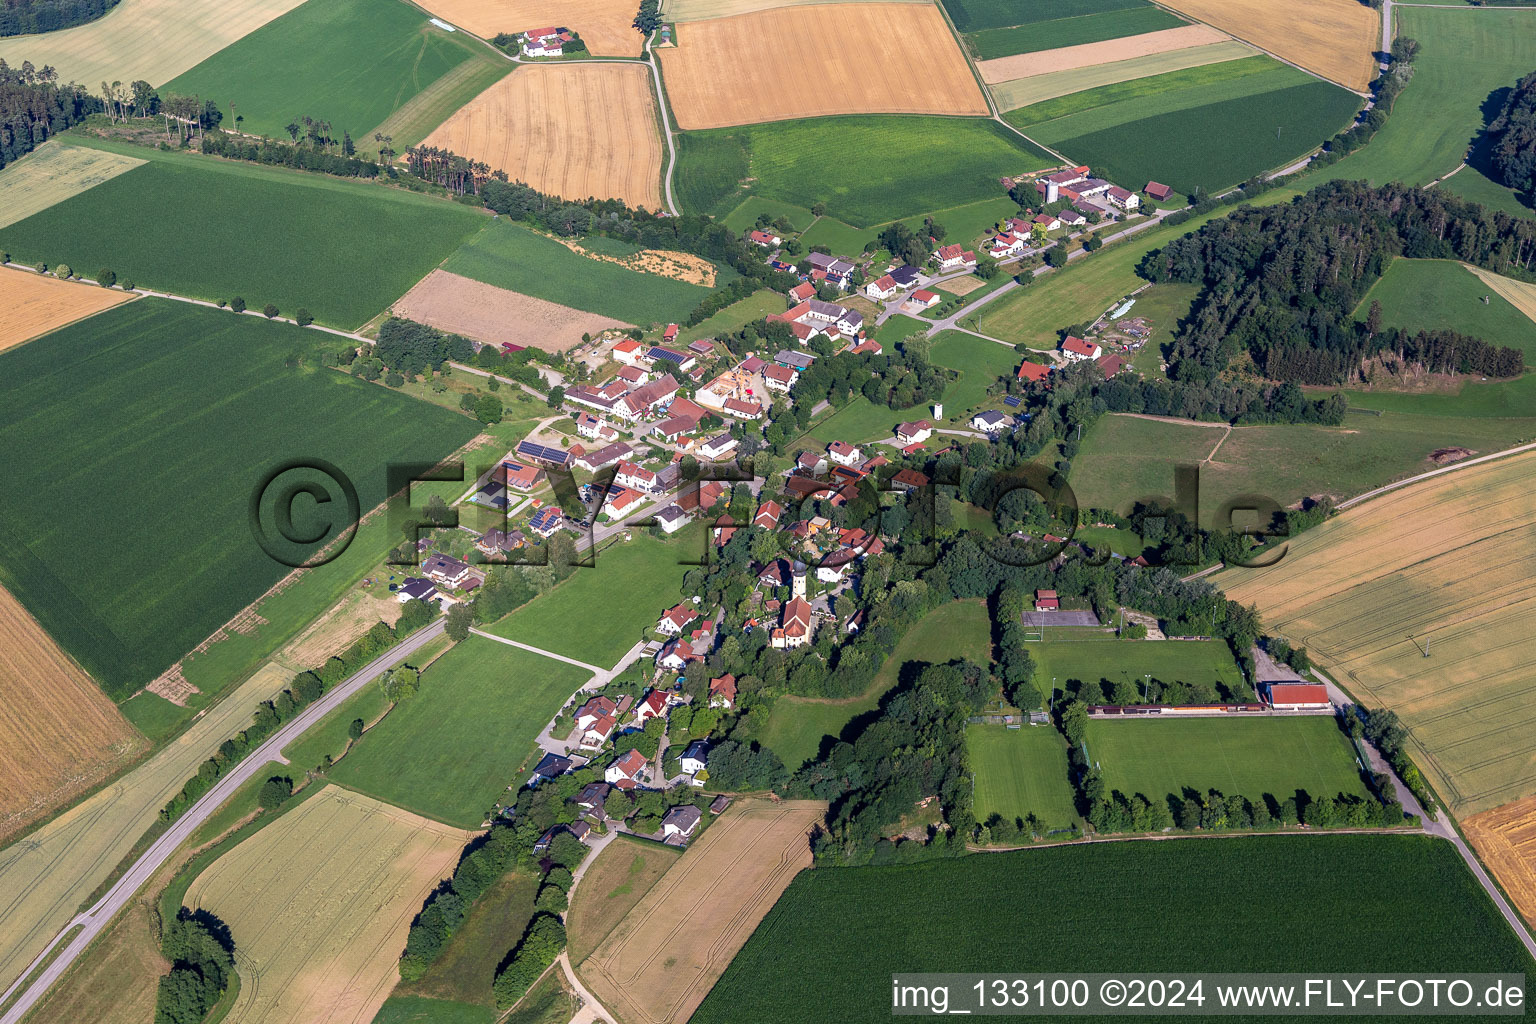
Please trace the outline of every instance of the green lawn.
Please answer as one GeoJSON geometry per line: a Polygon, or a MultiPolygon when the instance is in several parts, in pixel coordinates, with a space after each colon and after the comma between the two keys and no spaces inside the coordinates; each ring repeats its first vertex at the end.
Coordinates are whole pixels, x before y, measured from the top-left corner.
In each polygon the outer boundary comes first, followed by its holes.
{"type": "Polygon", "coordinates": [[[1078,821],[1069,775],[1067,743],[1058,730],[1050,726],[1026,726],[1013,730],[1002,724],[979,724],[966,727],[967,752],[975,781],[975,815],[982,822],[995,812],[1007,819],[1023,819],[1032,814],[1048,829],[1073,827],[1078,821]]]}
{"type": "Polygon", "coordinates": [[[1536,408],[1536,371],[1528,370],[1522,377],[1507,381],[1483,381],[1463,379],[1456,393],[1424,394],[1346,390],[1351,408],[1399,413],[1458,418],[1525,419],[1531,430],[1536,430],[1536,423],[1531,423],[1532,410],[1536,408]]]}
{"type": "Polygon", "coordinates": [[[856,228],[825,214],[808,228],[801,237],[802,243],[808,248],[812,246],[825,246],[835,254],[847,256],[859,256],[864,250],[864,245],[876,236],[878,228],[856,228]]]}
{"type": "Polygon", "coordinates": [[[1008,347],[960,331],[945,331],[935,337],[930,352],[931,362],[959,372],[960,378],[947,387],[942,397],[947,419],[957,419],[980,406],[986,398],[987,387],[1000,379],[1015,374],[1022,357],[1008,347]]]}
{"type": "Polygon", "coordinates": [[[685,559],[698,560],[702,552],[698,528],[688,528],[666,541],[658,541],[637,528],[629,542],[618,542],[598,552],[594,568],[579,568],[565,581],[489,627],[489,632],[605,668],[614,665],[635,643],[648,636],[661,614],[684,597],[681,591],[682,576],[691,567],[682,563],[685,559]],[[624,594],[624,601],[614,602],[614,594],[624,594]]]}
{"type": "Polygon", "coordinates": [[[735,1024],[749,1005],[753,1018],[783,1024],[823,1024],[829,993],[836,993],[840,1023],[875,1024],[891,1020],[891,974],[902,972],[1038,972],[1137,971],[1306,972],[1324,962],[1332,972],[1442,972],[1449,957],[1462,970],[1532,974],[1536,967],[1449,842],[1426,836],[1329,835],[1308,837],[1278,836],[1212,841],[1111,842],[944,859],[917,865],[804,871],[796,877],[692,1017],[692,1024],[735,1024]],[[1265,879],[1324,879],[1326,884],[1264,886],[1265,879]]]}
{"type": "Polygon", "coordinates": [[[761,320],[769,314],[783,312],[788,304],[783,294],[767,289],[762,289],[712,315],[694,327],[681,328],[678,341],[684,344],[697,340],[734,332],[750,322],[761,320]]]}
{"type": "MultiPolygon", "coordinates": [[[[652,274],[637,272],[610,262],[591,259],[573,252],[556,241],[501,217],[491,222],[446,260],[443,269],[483,282],[574,308],[642,325],[680,320],[712,291],[708,288],[652,274]]],[[[587,249],[621,257],[639,249],[615,241],[595,237],[582,240],[587,249]]]]}
{"type": "Polygon", "coordinates": [[[959,31],[969,32],[992,28],[1040,23],[1060,19],[1114,11],[1132,10],[1146,6],[1142,0],[946,0],[944,5],[959,31]]]}
{"type": "Polygon", "coordinates": [[[361,149],[373,149],[372,132],[417,97],[452,74],[448,85],[463,82],[482,91],[514,66],[462,33],[449,33],[432,25],[422,11],[398,0],[308,0],[160,87],[161,94],[194,95],[217,102],[224,114],[223,128],[236,129],[235,115],[243,118],[237,129],[251,134],[287,138],[286,126],[307,116],[331,122],[336,139],[346,130],[361,149]]]}
{"type": "Polygon", "coordinates": [[[1409,331],[1430,330],[1452,330],[1481,338],[1490,344],[1518,348],[1529,361],[1536,362],[1536,324],[1455,260],[1395,259],[1362,300],[1354,315],[1363,322],[1373,302],[1381,302],[1384,324],[1409,331]]]}
{"type": "Polygon", "coordinates": [[[1152,333],[1146,343],[1132,355],[1132,365],[1139,372],[1148,377],[1165,378],[1167,374],[1161,369],[1165,348],[1170,345],[1177,332],[1180,321],[1187,317],[1196,298],[1202,289],[1197,284],[1161,283],[1141,291],[1127,317],[1144,317],[1151,321],[1152,333]]]}
{"type": "Polygon", "coordinates": [[[497,1011],[490,1007],[443,1000],[409,996],[392,996],[384,1002],[371,1024],[492,1024],[498,1017],[497,1011]]]}
{"type": "Polygon", "coordinates": [[[792,768],[817,755],[825,737],[839,737],[850,722],[877,709],[881,697],[900,682],[902,667],[909,662],[942,663],[959,657],[981,664],[990,664],[991,625],[985,605],[974,600],[948,604],[928,614],[910,629],[876,675],[868,690],[862,696],[841,701],[787,697],[776,700],[758,739],[792,768]]]}
{"type": "MultiPolygon", "coordinates": [[[[1536,210],[1523,195],[1508,187],[1491,179],[1488,174],[1477,166],[1467,165],[1439,186],[1467,200],[1523,218],[1536,217],[1536,210]]],[[[1476,154],[1473,159],[1478,163],[1487,166],[1476,154]]]]}
{"type": "Polygon", "coordinates": [[[1150,801],[1180,795],[1191,788],[1203,796],[1210,789],[1256,801],[1267,794],[1282,802],[1303,790],[1313,799],[1344,793],[1366,797],[1352,747],[1331,716],[1298,716],[1290,717],[1153,719],[1120,721],[1090,720],[1086,740],[1089,757],[1102,771],[1107,790],[1146,796],[1150,801]]]}
{"type": "MultiPolygon", "coordinates": [[[[353,721],[360,719],[367,725],[375,723],[391,706],[381,686],[367,686],[350,697],[282,751],[283,756],[300,772],[317,769],[328,755],[334,761],[343,757],[350,744],[349,729],[353,721]]],[[[419,663],[422,658],[412,657],[406,663],[419,663]]],[[[445,638],[433,643],[448,643],[445,638]]],[[[435,649],[432,644],[426,649],[435,649]]]]}
{"type": "Polygon", "coordinates": [[[874,331],[874,336],[884,347],[891,348],[912,334],[926,332],[929,324],[899,313],[890,317],[874,331]]]}
{"type": "Polygon", "coordinates": [[[805,208],[824,201],[828,214],[855,227],[867,228],[904,218],[998,197],[998,178],[1050,165],[1055,160],[987,119],[920,116],[839,116],[683,133],[677,172],[678,197],[686,210],[724,215],[738,208],[749,194],[805,208]],[[750,193],[744,192],[743,180],[751,177],[750,193]]]}
{"type": "Polygon", "coordinates": [[[561,706],[591,675],[582,669],[485,638],[471,636],[438,659],[422,674],[419,694],[395,707],[329,774],[333,782],[462,829],[478,828],[508,785],[516,787],[525,781],[516,771],[532,751],[534,739],[561,706]]]}
{"type": "MultiPolygon", "coordinates": [[[[170,665],[290,571],[257,545],[249,518],[250,498],[270,468],[294,459],[326,459],[352,478],[365,512],[384,499],[386,465],[396,460],[435,462],[476,435],[476,422],[316,365],[317,332],[169,300],[140,299],[60,330],[45,340],[0,353],[0,431],[8,440],[0,460],[7,483],[0,510],[8,528],[0,539],[0,578],[62,645],[116,698],[122,699],[170,665]],[[132,530],[111,529],[102,511],[131,518],[132,530]]],[[[305,534],[327,526],[312,503],[295,502],[295,526],[305,534]]],[[[282,551],[302,561],[314,546],[284,545],[282,551]]],[[[313,473],[284,476],[284,484],[313,479],[313,473]]]]}
{"type": "Polygon", "coordinates": [[[1053,679],[1058,692],[1073,691],[1080,682],[1099,681],[1108,696],[1114,683],[1128,683],[1140,690],[1146,675],[1164,684],[1180,681],[1192,684],[1208,683],[1237,696],[1252,696],[1226,643],[1219,641],[1131,641],[1112,638],[1050,642],[1050,629],[1046,630],[1047,642],[1030,645],[1030,652],[1036,663],[1035,683],[1043,695],[1051,691],[1053,679]]]}
{"type": "Polygon", "coordinates": [[[351,330],[373,318],[413,285],[484,223],[484,215],[463,205],[374,184],[136,147],[115,148],[151,161],[0,231],[0,247],[22,262],[67,263],[78,272],[93,276],[99,267],[114,269],[119,281],[214,301],[241,296],[253,310],[272,302],[287,316],[304,307],[321,323],[351,330]]]}
{"type": "Polygon", "coordinates": [[[752,195],[727,215],[722,218],[722,222],[733,231],[739,234],[755,228],[759,215],[766,213],[776,220],[783,217],[797,231],[805,231],[816,218],[809,208],[752,195]]]}
{"type": "Polygon", "coordinates": [[[854,443],[879,440],[892,437],[897,424],[911,418],[922,418],[927,407],[918,407],[902,411],[895,411],[883,405],[876,405],[858,394],[843,407],[812,427],[791,445],[791,450],[800,447],[823,448],[833,440],[839,439],[854,443]]]}
{"type": "Polygon", "coordinates": [[[1009,28],[989,29],[967,35],[966,42],[977,59],[984,60],[1063,47],[1098,42],[1183,26],[1189,23],[1161,8],[1146,6],[1129,9],[1066,17],[1009,28]]]}

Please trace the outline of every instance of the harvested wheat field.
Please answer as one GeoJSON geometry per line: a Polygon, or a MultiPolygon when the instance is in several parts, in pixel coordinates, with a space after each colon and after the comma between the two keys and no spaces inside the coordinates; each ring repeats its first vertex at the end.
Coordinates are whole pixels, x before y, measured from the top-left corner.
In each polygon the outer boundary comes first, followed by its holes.
{"type": "Polygon", "coordinates": [[[135,297],[134,293],[104,288],[94,285],[61,280],[18,269],[0,268],[0,352],[135,297]]]}
{"type": "MultiPolygon", "coordinates": [[[[779,8],[827,2],[825,0],[664,0],[662,7],[663,19],[668,22],[680,22],[710,19],[779,8]]],[[[892,2],[892,0],[842,0],[842,2],[892,2]]],[[[925,3],[929,0],[903,0],[902,2],[925,3]]]]}
{"type": "Polygon", "coordinates": [[[826,812],[826,804],[816,801],[771,801],[739,798],[682,856],[619,923],[580,968],[580,975],[596,997],[629,1024],[684,1024],[795,875],[811,863],[809,834],[826,812]]]}
{"type": "Polygon", "coordinates": [[[1528,318],[1536,322],[1536,284],[1517,280],[1499,275],[1479,267],[1463,264],[1466,269],[1475,275],[1495,293],[1507,301],[1528,318]]]}
{"type": "Polygon", "coordinates": [[[1380,43],[1380,13],[1355,0],[1292,0],[1281,5],[1268,0],[1163,0],[1162,5],[1180,14],[1207,23],[1295,65],[1352,90],[1363,93],[1377,73],[1374,54],[1380,43]]]}
{"type": "Polygon", "coordinates": [[[282,14],[300,5],[304,0],[123,0],[103,18],[80,26],[45,33],[0,39],[0,58],[16,68],[28,59],[37,67],[49,64],[59,70],[60,81],[76,81],[98,94],[101,82],[145,80],[158,87],[282,14]]]}
{"type": "MultiPolygon", "coordinates": [[[[148,744],[80,667],[70,660],[10,593],[0,588],[0,777],[7,781],[0,789],[0,841],[92,786],[136,757],[148,744]]],[[[0,325],[4,324],[5,293],[0,286],[0,325]]]]}
{"type": "Polygon", "coordinates": [[[479,341],[498,345],[506,341],[551,352],[563,352],[581,343],[583,333],[595,334],[604,330],[631,326],[621,321],[581,311],[436,269],[392,306],[393,314],[479,341]]]}
{"type": "Polygon", "coordinates": [[[547,26],[567,27],[578,33],[592,54],[599,56],[639,57],[642,53],[643,36],[632,26],[638,4],[632,0],[425,0],[421,6],[437,17],[487,39],[503,32],[516,33],[547,26]]]}
{"type": "Polygon", "coordinates": [[[1536,923],[1536,797],[1529,797],[1501,807],[1474,815],[1461,822],[1463,831],[1483,861],[1495,875],[1513,904],[1528,922],[1536,923]]]}
{"type": "Polygon", "coordinates": [[[1366,706],[1393,708],[1410,729],[1416,760],[1454,812],[1472,814],[1536,794],[1536,635],[1528,626],[1536,610],[1536,576],[1529,570],[1536,557],[1536,452],[1463,468],[1392,492],[1341,514],[1292,541],[1284,558],[1273,568],[1227,570],[1211,579],[1234,600],[1257,605],[1267,629],[1309,649],[1314,660],[1366,706]]]}
{"type": "Polygon", "coordinates": [[[1187,25],[1178,27],[1110,40],[1015,55],[978,62],[977,66],[985,83],[994,84],[1032,76],[1093,66],[1227,41],[1231,38],[1225,33],[1206,25],[1187,25]]]}
{"type": "Polygon", "coordinates": [[[193,882],[184,902],[194,909],[207,909],[230,926],[242,988],[226,1020],[229,1024],[368,1024],[398,980],[397,963],[410,924],[428,893],[451,873],[461,850],[476,833],[454,829],[332,785],[327,787],[220,858],[193,882]]]}
{"type": "Polygon", "coordinates": [[[68,146],[51,139],[30,154],[0,170],[0,228],[9,226],[145,163],[138,158],[77,146],[68,146]]]}
{"type": "Polygon", "coordinates": [[[680,129],[701,129],[809,117],[863,113],[911,113],[985,115],[989,109],[962,53],[936,5],[869,2],[798,6],[677,25],[677,47],[660,50],[668,95],[680,129]]]}
{"type": "Polygon", "coordinates": [[[663,154],[650,69],[642,64],[607,63],[530,65],[518,69],[483,92],[430,134],[425,142],[486,163],[542,191],[571,199],[614,198],[651,210],[661,210],[660,178],[663,154]]]}
{"type": "Polygon", "coordinates": [[[1036,75],[989,86],[1000,109],[1007,111],[1054,98],[1118,83],[1196,67],[1253,57],[1258,52],[1245,43],[1230,39],[1222,42],[1164,52],[1132,59],[1036,75]]]}

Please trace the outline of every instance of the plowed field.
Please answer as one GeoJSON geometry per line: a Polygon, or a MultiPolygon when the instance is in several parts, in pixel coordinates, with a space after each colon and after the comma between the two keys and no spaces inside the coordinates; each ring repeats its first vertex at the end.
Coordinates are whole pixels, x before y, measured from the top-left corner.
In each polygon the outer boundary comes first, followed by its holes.
{"type": "Polygon", "coordinates": [[[502,32],[515,33],[548,26],[564,26],[576,31],[594,56],[641,56],[643,37],[632,26],[638,4],[630,0],[428,0],[420,6],[446,21],[488,39],[502,32]]]}
{"type": "Polygon", "coordinates": [[[668,95],[680,129],[699,129],[838,114],[887,113],[987,114],[986,103],[960,49],[937,7],[917,4],[867,2],[791,7],[677,25],[677,47],[659,50],[668,95]]]}
{"type": "Polygon", "coordinates": [[[21,270],[0,268],[0,352],[134,297],[131,293],[48,277],[21,270]]]}
{"type": "Polygon", "coordinates": [[[437,269],[393,305],[394,314],[479,341],[497,344],[508,342],[552,352],[562,352],[580,343],[583,333],[594,334],[609,328],[630,326],[621,321],[580,311],[437,269]]]}
{"type": "Polygon", "coordinates": [[[1283,5],[1263,0],[1166,0],[1164,5],[1174,11],[1209,24],[1329,80],[1356,91],[1364,91],[1377,72],[1373,54],[1380,44],[1380,13],[1354,0],[1291,0],[1283,5]]]}

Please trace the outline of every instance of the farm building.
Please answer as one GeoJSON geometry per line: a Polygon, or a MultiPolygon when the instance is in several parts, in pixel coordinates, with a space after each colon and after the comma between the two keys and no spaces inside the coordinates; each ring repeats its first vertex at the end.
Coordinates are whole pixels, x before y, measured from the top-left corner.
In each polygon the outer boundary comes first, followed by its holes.
{"type": "Polygon", "coordinates": [[[1161,201],[1165,201],[1171,197],[1173,193],[1173,189],[1169,186],[1155,181],[1149,181],[1143,190],[1146,194],[1154,199],[1161,201]]]}
{"type": "Polygon", "coordinates": [[[782,237],[774,233],[757,230],[751,230],[747,237],[749,242],[765,248],[776,248],[782,244],[782,237]]]}
{"type": "Polygon", "coordinates": [[[1291,683],[1270,683],[1265,685],[1266,701],[1274,710],[1288,711],[1311,710],[1325,710],[1330,708],[1331,704],[1326,687],[1319,684],[1291,683]]]}
{"type": "Polygon", "coordinates": [[[1064,356],[1070,361],[1074,361],[1098,358],[1103,350],[1096,342],[1090,342],[1075,336],[1069,336],[1061,343],[1061,350],[1064,356]]]}
{"type": "Polygon", "coordinates": [[[976,265],[976,258],[974,252],[966,250],[959,244],[952,244],[938,248],[929,258],[937,264],[939,271],[948,271],[964,269],[974,270],[976,265]]]}

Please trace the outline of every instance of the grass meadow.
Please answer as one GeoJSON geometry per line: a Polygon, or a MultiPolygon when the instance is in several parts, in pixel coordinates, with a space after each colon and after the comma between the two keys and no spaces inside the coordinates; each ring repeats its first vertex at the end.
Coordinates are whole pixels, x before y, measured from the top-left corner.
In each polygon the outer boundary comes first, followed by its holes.
{"type": "Polygon", "coordinates": [[[492,1007],[414,996],[391,996],[383,1003],[371,1024],[491,1024],[498,1019],[498,1012],[492,1007]]]}
{"type": "Polygon", "coordinates": [[[967,726],[966,739],[969,761],[975,780],[975,816],[983,822],[995,812],[1007,819],[1022,819],[1032,814],[1048,829],[1073,827],[1078,820],[1069,773],[1067,744],[1059,731],[1051,726],[1024,726],[1015,730],[1001,724],[979,724],[967,726]]]}
{"type": "Polygon", "coordinates": [[[787,304],[785,296],[767,289],[761,289],[712,315],[693,327],[681,328],[677,342],[684,344],[697,340],[710,338],[738,330],[747,323],[761,320],[769,314],[782,312],[787,304]]]}
{"type": "Polygon", "coordinates": [[[1006,28],[989,29],[967,35],[965,39],[972,54],[980,61],[1012,55],[1103,41],[1183,26],[1189,23],[1166,10],[1148,5],[1061,18],[1006,28]]]}
{"type": "Polygon", "coordinates": [[[484,215],[459,204],[393,189],[324,176],[134,147],[122,147],[150,162],[1,230],[0,246],[22,263],[66,263],[83,274],[110,267],[122,282],[213,301],[241,296],[253,310],[272,302],[287,316],[303,306],[321,323],[352,330],[365,323],[404,293],[484,222],[484,215]]]}
{"type": "Polygon", "coordinates": [[[1453,330],[1480,338],[1491,344],[1516,348],[1523,352],[1527,360],[1536,361],[1536,324],[1459,262],[1397,258],[1363,298],[1354,316],[1363,322],[1373,302],[1381,302],[1383,324],[1405,330],[1453,330]]]}
{"type": "Polygon", "coordinates": [[[791,451],[801,447],[821,449],[838,438],[854,444],[893,437],[897,424],[908,417],[921,415],[922,407],[901,411],[895,411],[883,405],[877,405],[857,394],[842,407],[818,422],[814,422],[807,432],[790,445],[791,451]]]}
{"type": "Polygon", "coordinates": [[[440,657],[422,674],[419,694],[397,705],[330,773],[332,781],[422,815],[463,828],[477,828],[508,785],[522,783],[516,771],[531,752],[535,738],[569,696],[591,676],[585,670],[485,638],[471,636],[440,657]]]}
{"type": "Polygon", "coordinates": [[[955,602],[934,610],[912,627],[880,669],[863,696],[841,700],[785,697],[776,700],[757,739],[792,768],[817,755],[826,737],[839,738],[849,723],[876,710],[882,697],[902,681],[905,666],[910,663],[940,664],[953,659],[964,659],[985,665],[991,663],[991,623],[984,604],[974,601],[955,602]]]}
{"type": "Polygon", "coordinates": [[[944,5],[955,25],[962,32],[972,32],[986,29],[1033,24],[1067,18],[1117,11],[1133,10],[1147,6],[1142,0],[946,0],[944,5]]]}
{"type": "MultiPolygon", "coordinates": [[[[290,570],[267,555],[253,538],[248,513],[252,494],[268,467],[289,459],[322,457],[353,478],[364,511],[384,499],[386,463],[401,459],[434,462],[475,435],[475,422],[315,365],[315,332],[188,304],[149,298],[127,304],[0,355],[0,428],[8,438],[3,472],[10,485],[0,505],[9,528],[0,544],[2,582],[111,695],[120,700],[169,666],[290,570]],[[131,517],[135,529],[124,532],[108,524],[121,515],[131,517]]],[[[300,505],[295,522],[306,531],[317,523],[300,505]]]]}
{"type": "MultiPolygon", "coordinates": [[[[442,265],[445,270],[509,290],[640,325],[681,319],[711,292],[710,288],[657,275],[633,271],[620,265],[579,255],[556,241],[500,217],[488,223],[442,265]]],[[[640,250],[612,240],[588,237],[581,244],[593,251],[621,258],[640,250]]]]}
{"type": "Polygon", "coordinates": [[[1014,375],[1023,357],[1010,348],[960,331],[945,331],[935,337],[930,352],[931,362],[956,371],[961,376],[944,390],[942,399],[947,417],[954,418],[977,408],[987,399],[987,387],[1002,378],[1014,375]]]}
{"type": "Polygon", "coordinates": [[[1256,56],[1202,65],[1085,89],[1011,110],[1004,114],[1004,119],[1018,127],[1041,125],[1085,111],[1151,97],[1178,96],[1193,88],[1265,75],[1276,70],[1277,62],[1265,56],[1256,56]]]}
{"type": "Polygon", "coordinates": [[[742,1005],[775,1024],[819,1024],[826,1019],[827,993],[838,993],[840,1022],[876,1024],[890,1019],[890,975],[900,971],[989,972],[1001,965],[1022,972],[1114,971],[1133,963],[1141,971],[1305,971],[1325,962],[1334,971],[1441,971],[1448,950],[1456,950],[1459,970],[1532,972],[1534,965],[1450,844],[1428,836],[1331,836],[1091,844],[945,859],[919,865],[807,871],[795,878],[692,1018],[693,1024],[723,1024],[739,1020],[742,1005]],[[1256,887],[1262,879],[1325,878],[1327,885],[1256,887]],[[1019,927],[1021,916],[1039,926],[1019,927]]]}
{"type": "Polygon", "coordinates": [[[1364,797],[1368,795],[1359,776],[1353,748],[1331,716],[1297,716],[1289,717],[1155,719],[1118,721],[1090,720],[1086,740],[1089,757],[1103,772],[1106,790],[1143,795],[1153,802],[1191,789],[1202,795],[1213,788],[1225,795],[1243,795],[1253,802],[1268,794],[1282,801],[1304,790],[1313,800],[1345,793],[1364,797]]]}
{"type": "Polygon", "coordinates": [[[449,33],[432,25],[420,10],[398,0],[309,0],[161,86],[162,94],[195,95],[216,101],[224,115],[223,127],[275,138],[287,138],[286,125],[304,116],[329,121],[337,138],[346,130],[361,150],[373,150],[373,131],[451,74],[448,86],[467,78],[480,91],[511,70],[512,65],[462,33],[449,33]]]}
{"type": "Polygon", "coordinates": [[[1129,641],[1112,638],[1050,642],[1050,629],[1046,630],[1047,641],[1029,647],[1036,664],[1035,684],[1042,694],[1050,694],[1054,678],[1057,691],[1073,691],[1080,682],[1101,682],[1107,696],[1115,683],[1129,683],[1141,690],[1145,675],[1164,684],[1180,681],[1192,684],[1208,683],[1240,697],[1252,694],[1226,643],[1219,641],[1129,641]]]}
{"type": "Polygon", "coordinates": [[[987,119],[892,115],[888,116],[845,116],[778,122],[681,134],[676,184],[679,200],[686,211],[726,215],[748,198],[741,182],[751,176],[750,195],[806,208],[822,201],[829,215],[859,229],[998,196],[998,178],[1048,166],[1055,160],[987,119]]]}

